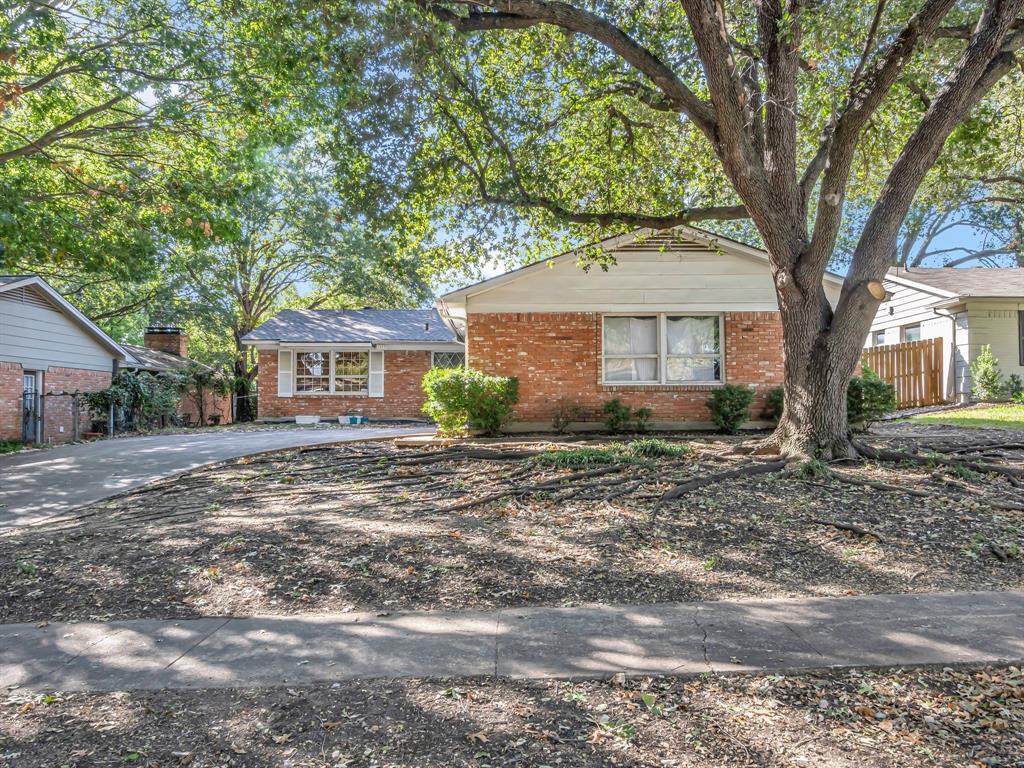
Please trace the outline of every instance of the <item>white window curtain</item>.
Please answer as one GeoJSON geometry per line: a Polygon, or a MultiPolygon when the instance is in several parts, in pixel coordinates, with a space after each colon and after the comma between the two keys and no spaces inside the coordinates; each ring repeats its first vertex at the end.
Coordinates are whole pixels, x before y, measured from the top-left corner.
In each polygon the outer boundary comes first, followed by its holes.
{"type": "Polygon", "coordinates": [[[678,382],[716,381],[720,379],[721,358],[719,332],[719,318],[715,316],[666,316],[667,357],[666,362],[666,381],[678,382]]]}
{"type": "Polygon", "coordinates": [[[632,317],[605,317],[604,322],[604,358],[605,380],[612,382],[652,382],[658,380],[658,316],[634,316],[632,317]]]}

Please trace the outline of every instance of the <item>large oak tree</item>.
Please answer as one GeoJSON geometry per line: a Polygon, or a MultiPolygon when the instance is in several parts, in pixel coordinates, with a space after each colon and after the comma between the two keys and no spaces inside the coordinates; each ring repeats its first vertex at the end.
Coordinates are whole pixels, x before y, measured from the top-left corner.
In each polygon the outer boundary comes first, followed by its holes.
{"type": "Polygon", "coordinates": [[[845,457],[855,452],[846,418],[845,393],[875,311],[885,294],[880,283],[897,250],[901,228],[921,185],[955,132],[971,133],[974,110],[1018,63],[1015,52],[1024,42],[1024,0],[890,0],[826,2],[790,1],[656,0],[634,2],[522,0],[417,0],[415,12],[405,2],[390,6],[411,56],[407,72],[431,105],[420,117],[430,125],[417,171],[433,179],[429,194],[467,205],[474,201],[538,216],[555,231],[560,224],[608,229],[638,226],[661,228],[701,221],[750,221],[768,251],[784,328],[786,398],[781,424],[762,448],[795,456],[845,457]],[[844,205],[854,186],[860,201],[870,194],[838,306],[830,307],[821,285],[844,225],[844,205]]]}

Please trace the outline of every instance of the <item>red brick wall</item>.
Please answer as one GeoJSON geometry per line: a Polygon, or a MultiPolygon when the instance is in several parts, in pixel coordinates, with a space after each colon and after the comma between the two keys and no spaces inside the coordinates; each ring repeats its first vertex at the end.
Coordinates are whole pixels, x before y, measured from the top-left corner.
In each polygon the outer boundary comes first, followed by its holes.
{"type": "Polygon", "coordinates": [[[423,376],[430,368],[432,354],[428,351],[384,351],[384,394],[382,398],[359,396],[333,395],[297,395],[290,397],[277,397],[278,354],[276,350],[260,350],[259,355],[258,398],[258,417],[266,419],[292,417],[299,415],[318,415],[324,418],[331,418],[357,411],[371,418],[403,418],[424,419],[421,408],[425,400],[421,385],[423,376]]]}
{"type": "MultiPolygon", "coordinates": [[[[604,402],[616,397],[632,408],[649,407],[653,412],[652,421],[708,422],[710,418],[706,404],[714,385],[675,385],[609,386],[601,383],[601,315],[597,313],[470,313],[467,325],[468,366],[492,374],[518,377],[521,398],[514,419],[519,422],[550,423],[561,402],[582,408],[582,421],[602,421],[601,409],[604,402]]],[[[755,418],[762,408],[764,392],[783,382],[782,326],[777,312],[725,313],[724,353],[727,383],[754,385],[758,393],[751,411],[755,418]]]]}
{"type": "Polygon", "coordinates": [[[23,369],[20,363],[0,362],[0,440],[22,440],[22,406],[21,401],[23,389],[23,369]]]}
{"type": "MultiPolygon", "coordinates": [[[[231,423],[231,395],[221,396],[208,391],[204,395],[204,412],[205,424],[210,424],[210,415],[220,415],[219,425],[231,423]]],[[[189,420],[189,424],[199,424],[199,408],[192,397],[183,395],[179,403],[177,410],[178,415],[189,420]]]]}
{"type": "MultiPolygon", "coordinates": [[[[76,392],[94,392],[104,389],[111,384],[111,372],[69,368],[51,367],[43,374],[43,428],[42,441],[62,442],[73,439],[73,399],[69,394],[76,392]]],[[[81,431],[88,431],[91,419],[87,408],[83,405],[80,410],[79,423],[81,431]]]]}

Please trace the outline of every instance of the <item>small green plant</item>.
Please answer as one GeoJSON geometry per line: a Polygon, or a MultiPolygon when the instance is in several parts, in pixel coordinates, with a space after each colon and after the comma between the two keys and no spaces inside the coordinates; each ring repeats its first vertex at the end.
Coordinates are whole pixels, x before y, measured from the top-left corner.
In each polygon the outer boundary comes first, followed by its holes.
{"type": "Polygon", "coordinates": [[[479,430],[487,434],[495,434],[501,431],[511,417],[514,406],[518,400],[518,382],[515,378],[492,376],[470,369],[454,368],[450,369],[432,368],[424,377],[422,387],[428,399],[421,409],[438,424],[439,432],[443,434],[460,434],[468,429],[479,430]]]}
{"type": "Polygon", "coordinates": [[[641,407],[634,412],[636,431],[641,433],[648,432],[649,422],[652,416],[652,410],[647,407],[641,407]]]}
{"type": "Polygon", "coordinates": [[[629,722],[620,718],[612,719],[609,715],[605,714],[598,717],[591,717],[591,721],[596,725],[598,731],[611,736],[617,740],[627,743],[635,739],[637,732],[636,726],[629,722]]]}
{"type": "Polygon", "coordinates": [[[711,571],[715,569],[720,562],[720,558],[717,556],[712,556],[703,561],[702,566],[706,571],[711,571]]]}
{"type": "Polygon", "coordinates": [[[826,463],[817,458],[813,458],[798,465],[794,472],[798,477],[805,480],[811,480],[824,477],[829,474],[829,469],[826,463]]]}
{"type": "Polygon", "coordinates": [[[34,575],[36,572],[36,566],[31,561],[25,560],[21,560],[16,562],[16,568],[19,573],[25,575],[34,575]]]}
{"type": "Polygon", "coordinates": [[[977,482],[982,479],[982,475],[973,469],[959,464],[953,465],[953,472],[961,479],[968,482],[977,482]]]}
{"type": "Polygon", "coordinates": [[[582,420],[584,409],[579,405],[570,403],[563,399],[558,402],[552,421],[552,427],[555,432],[559,434],[564,434],[568,432],[572,423],[582,420]]]}
{"type": "Polygon", "coordinates": [[[2,440],[0,443],[0,454],[11,453],[16,452],[21,450],[23,446],[21,442],[10,440],[2,440]]]}
{"type": "Polygon", "coordinates": [[[763,407],[761,413],[761,417],[777,423],[781,418],[784,407],[784,388],[781,386],[770,389],[766,395],[763,407]]]}
{"type": "Polygon", "coordinates": [[[972,395],[975,400],[983,402],[989,402],[1001,399],[1004,395],[1005,391],[998,359],[994,356],[991,345],[983,345],[979,353],[970,364],[970,369],[972,381],[972,395]]]}
{"type": "Polygon", "coordinates": [[[868,429],[870,425],[885,415],[895,410],[897,406],[896,394],[894,386],[884,381],[868,367],[864,365],[861,377],[852,377],[847,392],[847,412],[849,424],[853,427],[864,430],[868,429]]]}
{"type": "Polygon", "coordinates": [[[688,444],[674,443],[658,438],[643,438],[629,442],[627,446],[627,451],[634,456],[646,458],[675,457],[686,455],[691,451],[688,444]]]}
{"type": "Polygon", "coordinates": [[[645,692],[640,695],[641,702],[649,713],[657,717],[663,716],[665,714],[663,705],[658,703],[656,695],[648,692],[645,692]]]}
{"type": "Polygon", "coordinates": [[[608,431],[612,433],[621,433],[627,429],[632,418],[632,409],[617,398],[604,402],[602,410],[605,416],[605,424],[608,431]]]}
{"type": "Polygon", "coordinates": [[[739,385],[726,385],[715,390],[708,402],[708,406],[713,422],[720,431],[730,435],[737,432],[741,425],[749,419],[751,406],[754,396],[754,390],[748,387],[739,385]]]}
{"type": "Polygon", "coordinates": [[[1012,400],[1019,403],[1024,397],[1024,380],[1016,373],[1008,375],[1005,387],[1005,393],[1012,400]]]}

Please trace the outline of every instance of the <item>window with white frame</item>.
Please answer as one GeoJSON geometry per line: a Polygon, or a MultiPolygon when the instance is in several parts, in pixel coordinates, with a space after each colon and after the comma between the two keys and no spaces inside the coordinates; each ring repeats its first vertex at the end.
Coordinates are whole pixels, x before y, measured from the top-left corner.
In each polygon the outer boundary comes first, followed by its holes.
{"type": "Polygon", "coordinates": [[[919,341],[921,338],[921,325],[919,324],[909,326],[904,326],[902,330],[903,341],[908,342],[919,341]]]}
{"type": "Polygon", "coordinates": [[[432,367],[437,368],[452,369],[465,368],[465,353],[461,352],[435,352],[432,352],[432,367]]]}
{"type": "Polygon", "coordinates": [[[348,394],[367,394],[368,390],[369,368],[369,352],[334,352],[334,392],[348,394]]]}
{"type": "Polygon", "coordinates": [[[648,315],[604,316],[602,345],[603,381],[609,384],[670,384],[722,382],[721,315],[689,315],[665,313],[648,315]]]}
{"type": "Polygon", "coordinates": [[[296,353],[295,378],[295,391],[303,393],[328,393],[331,387],[330,364],[331,353],[324,351],[309,351],[296,353]]]}
{"type": "Polygon", "coordinates": [[[669,315],[665,317],[666,339],[666,363],[665,380],[669,382],[712,382],[721,380],[720,322],[718,316],[691,316],[669,315]]]}

